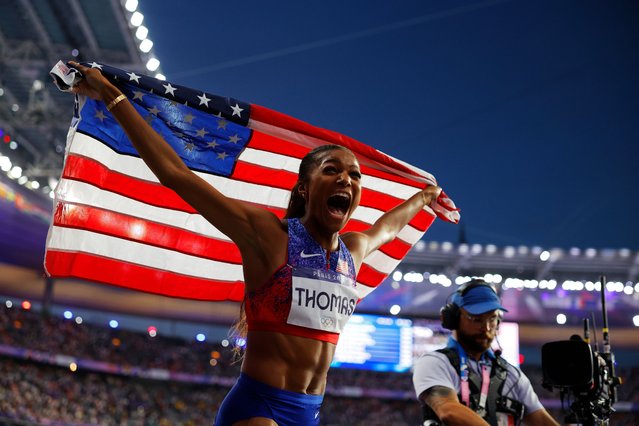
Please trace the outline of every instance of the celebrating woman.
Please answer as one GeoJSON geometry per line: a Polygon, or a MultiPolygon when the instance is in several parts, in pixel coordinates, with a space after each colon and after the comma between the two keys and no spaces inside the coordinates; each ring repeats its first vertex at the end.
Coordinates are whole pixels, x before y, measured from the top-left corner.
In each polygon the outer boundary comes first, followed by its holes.
{"type": "Polygon", "coordinates": [[[122,127],[142,158],[162,184],[172,189],[238,246],[242,257],[245,286],[244,310],[246,317],[238,329],[246,329],[246,346],[239,378],[222,403],[215,421],[215,425],[317,425],[329,367],[334,354],[339,334],[357,304],[356,277],[364,258],[384,244],[391,241],[414,216],[438,197],[441,191],[440,187],[430,186],[383,215],[368,230],[339,235],[359,204],[361,191],[361,175],[358,161],[351,151],[339,145],[323,145],[309,152],[301,161],[297,183],[293,187],[285,219],[280,219],[270,211],[225,196],[190,170],[173,150],[140,116],[119,89],[108,81],[98,70],[71,62],[85,77],[72,91],[104,102],[122,127]]]}

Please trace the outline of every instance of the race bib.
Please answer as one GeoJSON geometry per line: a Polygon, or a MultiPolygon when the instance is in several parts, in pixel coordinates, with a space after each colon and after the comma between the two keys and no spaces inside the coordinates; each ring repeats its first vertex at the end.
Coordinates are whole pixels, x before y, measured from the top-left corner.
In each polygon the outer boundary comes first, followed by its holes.
{"type": "Polygon", "coordinates": [[[294,268],[292,278],[292,300],[290,312],[287,320],[288,324],[330,332],[340,333],[355,309],[358,297],[355,287],[356,283],[351,279],[339,273],[329,270],[324,270],[301,268],[294,268]]]}

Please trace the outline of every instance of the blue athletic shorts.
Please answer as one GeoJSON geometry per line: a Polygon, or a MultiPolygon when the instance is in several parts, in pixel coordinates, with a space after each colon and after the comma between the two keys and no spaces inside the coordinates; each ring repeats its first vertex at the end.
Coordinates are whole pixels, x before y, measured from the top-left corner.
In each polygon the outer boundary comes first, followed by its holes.
{"type": "Polygon", "coordinates": [[[319,425],[319,412],[323,399],[323,395],[309,395],[278,389],[255,380],[241,373],[238,379],[221,404],[215,419],[215,426],[230,426],[239,421],[255,417],[262,417],[274,420],[280,426],[319,425]]]}

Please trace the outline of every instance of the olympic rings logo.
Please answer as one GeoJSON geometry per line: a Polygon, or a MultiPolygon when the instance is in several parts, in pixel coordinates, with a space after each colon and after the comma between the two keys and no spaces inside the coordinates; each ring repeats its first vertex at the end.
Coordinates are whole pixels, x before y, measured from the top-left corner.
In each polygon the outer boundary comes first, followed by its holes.
{"type": "Polygon", "coordinates": [[[335,326],[335,319],[330,317],[322,316],[320,319],[321,326],[324,328],[331,328],[335,326]]]}

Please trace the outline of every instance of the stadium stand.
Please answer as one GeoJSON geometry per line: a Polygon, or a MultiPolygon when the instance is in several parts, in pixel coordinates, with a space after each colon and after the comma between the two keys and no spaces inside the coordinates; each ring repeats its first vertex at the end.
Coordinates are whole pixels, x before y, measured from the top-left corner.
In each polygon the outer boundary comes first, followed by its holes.
{"type": "MultiPolygon", "coordinates": [[[[50,316],[20,307],[1,307],[0,315],[0,416],[7,425],[191,425],[209,424],[228,388],[234,381],[239,371],[238,363],[234,363],[231,349],[216,342],[196,342],[174,337],[151,337],[147,334],[98,326],[50,316]]],[[[414,398],[410,374],[333,368],[330,372],[326,401],[322,414],[322,425],[415,425],[419,423],[420,409],[414,398]],[[370,389],[379,391],[378,397],[370,396],[370,389]]],[[[620,387],[619,399],[627,410],[613,415],[613,425],[632,425],[637,419],[636,410],[639,405],[639,368],[621,368],[619,373],[624,379],[624,386],[620,387]]],[[[559,418],[563,417],[556,395],[541,388],[541,370],[539,365],[525,365],[524,370],[545,402],[554,402],[550,410],[559,418]]]]}

